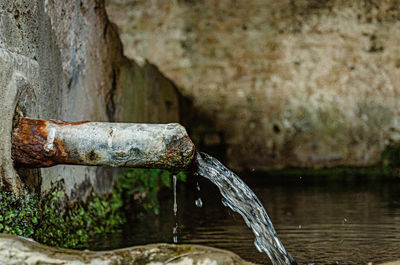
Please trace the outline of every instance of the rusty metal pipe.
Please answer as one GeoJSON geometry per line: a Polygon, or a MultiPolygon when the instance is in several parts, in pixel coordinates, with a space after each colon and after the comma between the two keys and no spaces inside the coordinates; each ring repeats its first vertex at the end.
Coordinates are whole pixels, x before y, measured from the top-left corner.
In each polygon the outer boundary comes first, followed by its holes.
{"type": "Polygon", "coordinates": [[[184,127],[177,123],[163,124],[110,123],[85,121],[81,122],[67,122],[55,120],[40,120],[20,117],[12,133],[12,156],[16,167],[27,167],[31,168],[48,167],[61,164],[124,167],[162,168],[172,170],[184,169],[190,165],[195,155],[195,148],[184,127]]]}

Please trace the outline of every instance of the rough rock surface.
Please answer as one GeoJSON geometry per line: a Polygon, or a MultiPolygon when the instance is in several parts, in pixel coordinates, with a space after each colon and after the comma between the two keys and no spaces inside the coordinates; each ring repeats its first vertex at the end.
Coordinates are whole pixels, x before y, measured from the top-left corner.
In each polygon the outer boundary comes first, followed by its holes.
{"type": "Polygon", "coordinates": [[[146,59],[159,67],[162,72],[182,89],[185,94],[192,97],[202,116],[213,120],[209,127],[192,126],[192,139],[210,146],[226,143],[228,165],[237,169],[262,169],[290,166],[310,167],[333,166],[368,166],[379,162],[383,151],[387,146],[400,141],[400,0],[318,1],[266,1],[260,0],[250,1],[238,0],[170,1],[106,0],[106,7],[111,20],[118,25],[125,55],[138,61],[146,59]]]}
{"type": "Polygon", "coordinates": [[[126,264],[146,264],[159,265],[163,264],[196,265],[238,264],[249,265],[253,264],[243,260],[238,256],[231,252],[203,246],[191,245],[179,245],[157,244],[134,247],[110,251],[95,252],[93,251],[81,251],[56,248],[51,248],[32,241],[17,237],[8,235],[0,234],[0,256],[1,264],[15,265],[58,264],[72,265],[95,264],[103,265],[126,264]]]}
{"type": "Polygon", "coordinates": [[[114,26],[109,22],[105,10],[104,1],[98,0],[68,1],[21,0],[13,1],[5,0],[0,2],[0,183],[0,187],[6,187],[16,192],[21,191],[21,183],[26,184],[37,190],[47,191],[53,183],[61,179],[65,182],[66,194],[73,198],[86,196],[92,188],[99,193],[109,190],[117,172],[111,169],[80,166],[60,166],[38,170],[21,170],[18,175],[13,167],[11,159],[11,131],[13,118],[19,115],[34,118],[73,121],[91,120],[96,121],[145,122],[158,122],[162,123],[179,121],[179,95],[173,85],[159,73],[156,67],[146,63],[139,65],[123,56],[121,43],[114,26]]]}
{"type": "Polygon", "coordinates": [[[38,110],[35,111],[31,106],[35,104],[37,97],[36,92],[39,86],[39,68],[37,62],[24,56],[14,53],[0,47],[0,115],[1,119],[0,134],[0,159],[0,187],[5,186],[16,193],[21,191],[21,181],[13,166],[13,162],[11,158],[11,134],[15,109],[19,113],[24,107],[25,111],[34,112],[37,114],[38,110]]]}

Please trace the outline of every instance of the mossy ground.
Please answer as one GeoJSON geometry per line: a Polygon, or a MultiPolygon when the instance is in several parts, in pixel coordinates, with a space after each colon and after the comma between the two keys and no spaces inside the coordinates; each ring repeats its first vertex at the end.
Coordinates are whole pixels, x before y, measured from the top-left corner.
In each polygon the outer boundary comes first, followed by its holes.
{"type": "MultiPolygon", "coordinates": [[[[13,234],[32,238],[39,242],[52,246],[71,248],[78,248],[84,246],[86,242],[97,234],[110,233],[117,231],[127,221],[127,212],[131,215],[134,210],[137,217],[144,216],[147,211],[158,214],[159,204],[157,195],[160,190],[166,188],[171,188],[171,173],[165,170],[151,169],[131,169],[122,171],[121,175],[110,194],[101,196],[93,192],[85,202],[78,201],[67,206],[65,195],[61,192],[63,183],[57,183],[50,192],[42,198],[29,192],[22,196],[17,196],[4,191],[0,191],[0,232],[13,234]]],[[[185,181],[186,177],[184,173],[179,173],[178,180],[185,181]]]]}

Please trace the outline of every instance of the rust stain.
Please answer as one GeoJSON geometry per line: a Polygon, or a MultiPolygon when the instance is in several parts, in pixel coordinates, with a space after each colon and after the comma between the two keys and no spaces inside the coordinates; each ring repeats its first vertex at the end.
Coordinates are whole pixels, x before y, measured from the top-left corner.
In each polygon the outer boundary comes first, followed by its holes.
{"type": "Polygon", "coordinates": [[[48,121],[44,120],[39,120],[20,117],[16,126],[13,130],[12,137],[12,157],[16,167],[30,167],[30,168],[47,167],[62,163],[66,163],[68,160],[68,155],[61,141],[56,138],[53,143],[53,148],[47,152],[44,148],[47,140],[48,132],[46,126],[48,121]]]}
{"type": "Polygon", "coordinates": [[[168,144],[169,145],[166,151],[166,160],[175,167],[181,167],[185,165],[186,164],[190,164],[191,161],[183,155],[187,151],[190,157],[190,153],[194,153],[194,145],[191,140],[187,134],[185,134],[182,138],[176,139],[168,144]],[[192,152],[188,152],[188,150],[191,150],[192,152]]]}

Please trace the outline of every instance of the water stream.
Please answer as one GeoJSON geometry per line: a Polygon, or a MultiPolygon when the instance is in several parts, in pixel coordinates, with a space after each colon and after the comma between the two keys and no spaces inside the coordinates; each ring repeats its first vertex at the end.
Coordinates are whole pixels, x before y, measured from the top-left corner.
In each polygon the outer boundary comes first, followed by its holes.
{"type": "Polygon", "coordinates": [[[251,228],[255,237],[254,244],[258,251],[266,253],[274,265],[293,265],[297,263],[289,253],[285,249],[278,237],[276,232],[262,204],[254,193],[240,178],[214,158],[204,153],[197,155],[198,169],[198,173],[209,180],[217,186],[223,198],[222,203],[233,211],[239,213],[243,218],[249,228],[251,228]]]}

